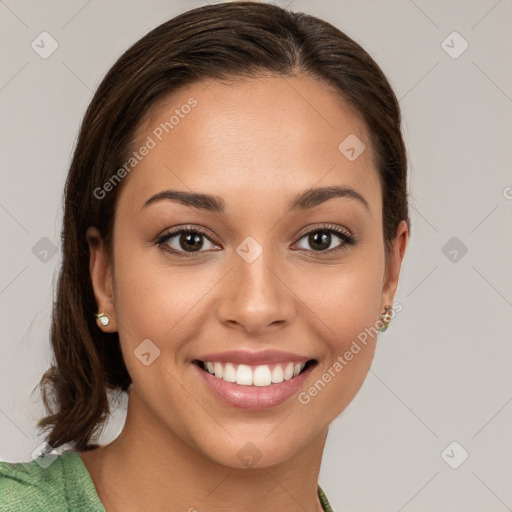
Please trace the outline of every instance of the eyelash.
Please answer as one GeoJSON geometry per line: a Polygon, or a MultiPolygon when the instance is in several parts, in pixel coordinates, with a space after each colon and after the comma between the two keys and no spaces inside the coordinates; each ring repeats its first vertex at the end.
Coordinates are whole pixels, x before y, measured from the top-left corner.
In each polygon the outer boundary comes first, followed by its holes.
{"type": "MultiPolygon", "coordinates": [[[[357,244],[356,239],[346,231],[339,227],[331,224],[323,224],[301,235],[298,241],[314,233],[325,232],[336,235],[343,243],[335,248],[322,251],[317,251],[302,249],[299,250],[303,251],[316,253],[320,255],[337,253],[357,244]]],[[[211,243],[216,244],[210,240],[210,235],[206,232],[199,228],[195,228],[185,227],[166,231],[155,240],[155,245],[162,246],[166,242],[177,235],[186,234],[199,234],[207,238],[211,243]]],[[[193,257],[200,253],[209,251],[198,251],[194,252],[178,251],[169,247],[161,249],[167,252],[178,255],[180,257],[193,257]]]]}

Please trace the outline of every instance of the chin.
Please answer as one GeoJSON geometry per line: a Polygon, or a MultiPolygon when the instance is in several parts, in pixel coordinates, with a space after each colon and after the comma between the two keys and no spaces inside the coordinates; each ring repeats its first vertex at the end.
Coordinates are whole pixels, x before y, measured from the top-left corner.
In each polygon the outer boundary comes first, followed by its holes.
{"type": "Polygon", "coordinates": [[[283,463],[292,458],[312,441],[306,438],[303,426],[300,426],[301,431],[295,436],[290,432],[290,428],[286,426],[286,422],[281,425],[275,426],[263,427],[259,424],[255,424],[252,428],[244,428],[244,434],[237,434],[227,425],[225,429],[233,435],[231,438],[228,434],[223,435],[223,442],[216,442],[212,439],[198,447],[202,454],[217,464],[231,468],[242,469],[262,469],[272,467],[283,463]]]}

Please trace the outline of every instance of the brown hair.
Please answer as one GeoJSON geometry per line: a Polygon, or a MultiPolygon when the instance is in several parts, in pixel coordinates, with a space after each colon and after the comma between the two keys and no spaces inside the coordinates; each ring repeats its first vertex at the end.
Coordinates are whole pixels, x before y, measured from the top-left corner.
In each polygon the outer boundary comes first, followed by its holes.
{"type": "Polygon", "coordinates": [[[112,254],[111,240],[116,201],[123,182],[99,200],[94,193],[127,161],[138,125],[157,100],[179,88],[206,78],[222,79],[269,74],[294,76],[298,72],[315,77],[334,87],[351,108],[362,117],[370,135],[383,193],[383,235],[387,254],[401,219],[409,223],[406,184],[406,152],[401,133],[401,116],[398,102],[381,69],[359,45],[331,24],[309,15],[289,11],[271,4],[247,2],[232,2],[205,6],[188,11],[156,27],[126,51],[109,70],[99,86],[84,116],[66,183],[62,238],[62,263],[58,280],[51,327],[51,343],[55,361],[39,382],[45,407],[49,415],[39,420],[37,427],[47,431],[46,440],[54,448],[69,442],[76,450],[90,449],[89,440],[95,436],[110,412],[107,390],[127,390],[131,382],[120,349],[118,333],[106,333],[99,329],[94,315],[97,309],[89,272],[89,250],[85,235],[88,226],[96,226],[105,242],[108,253],[112,254]]]}

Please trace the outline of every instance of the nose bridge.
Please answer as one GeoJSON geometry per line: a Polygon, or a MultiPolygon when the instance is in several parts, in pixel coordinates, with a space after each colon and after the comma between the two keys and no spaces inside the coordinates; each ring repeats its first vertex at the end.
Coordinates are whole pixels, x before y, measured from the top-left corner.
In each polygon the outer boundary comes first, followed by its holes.
{"type": "Polygon", "coordinates": [[[242,325],[249,332],[256,333],[265,329],[274,324],[280,324],[290,320],[292,312],[292,303],[289,290],[278,276],[280,266],[271,249],[260,244],[253,237],[247,237],[236,249],[233,255],[233,260],[231,277],[226,284],[218,312],[220,321],[224,323],[234,323],[242,325]]]}

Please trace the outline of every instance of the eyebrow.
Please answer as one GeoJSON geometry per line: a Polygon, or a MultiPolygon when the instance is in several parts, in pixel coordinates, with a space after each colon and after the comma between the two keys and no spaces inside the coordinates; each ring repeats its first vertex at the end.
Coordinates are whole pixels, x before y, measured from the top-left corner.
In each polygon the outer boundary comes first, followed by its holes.
{"type": "MultiPolygon", "coordinates": [[[[363,196],[350,187],[344,186],[329,186],[306,190],[298,195],[288,204],[288,211],[298,211],[307,210],[319,205],[333,198],[345,198],[354,199],[360,203],[370,212],[369,204],[363,196]]],[[[217,213],[225,213],[225,201],[219,196],[200,193],[196,193],[178,190],[166,190],[152,196],[144,203],[143,209],[154,203],[163,200],[169,200],[178,202],[186,206],[217,213]]]]}

